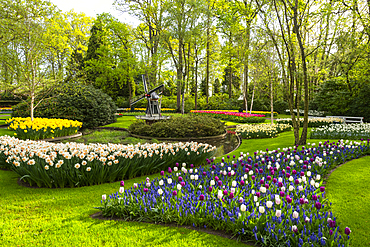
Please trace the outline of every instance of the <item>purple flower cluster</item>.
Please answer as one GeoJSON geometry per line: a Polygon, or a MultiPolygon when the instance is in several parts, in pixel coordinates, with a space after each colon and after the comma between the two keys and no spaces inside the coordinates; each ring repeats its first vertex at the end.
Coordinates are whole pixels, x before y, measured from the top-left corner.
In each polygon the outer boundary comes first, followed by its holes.
{"type": "Polygon", "coordinates": [[[369,145],[360,143],[339,141],[335,143],[326,142],[299,149],[295,147],[263,152],[256,152],[251,156],[244,154],[226,162],[224,158],[218,163],[210,162],[198,168],[182,166],[172,170],[151,182],[147,181],[140,184],[136,187],[124,191],[123,195],[117,192],[104,201],[102,209],[105,216],[121,215],[123,217],[133,217],[151,219],[157,222],[175,222],[182,225],[207,226],[236,234],[241,239],[248,239],[253,236],[257,242],[263,245],[274,246],[283,243],[288,246],[302,246],[305,242],[312,246],[322,246],[333,242],[337,246],[348,246],[350,228],[341,229],[330,209],[330,204],[325,197],[325,188],[322,184],[323,180],[322,175],[325,171],[347,160],[362,156],[370,151],[369,145]],[[342,237],[343,230],[348,237],[342,237]]]}

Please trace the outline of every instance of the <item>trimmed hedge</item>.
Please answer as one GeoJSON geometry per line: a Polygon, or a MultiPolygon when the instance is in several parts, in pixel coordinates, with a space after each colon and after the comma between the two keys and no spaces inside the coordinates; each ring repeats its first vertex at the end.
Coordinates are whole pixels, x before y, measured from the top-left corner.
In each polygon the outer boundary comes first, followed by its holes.
{"type": "Polygon", "coordinates": [[[168,120],[165,120],[148,125],[143,121],[139,121],[129,126],[129,131],[134,134],[144,136],[163,138],[174,138],[197,137],[201,137],[216,136],[225,133],[225,124],[219,120],[213,118],[209,116],[201,116],[187,115],[185,116],[176,117],[172,117],[168,120]]]}

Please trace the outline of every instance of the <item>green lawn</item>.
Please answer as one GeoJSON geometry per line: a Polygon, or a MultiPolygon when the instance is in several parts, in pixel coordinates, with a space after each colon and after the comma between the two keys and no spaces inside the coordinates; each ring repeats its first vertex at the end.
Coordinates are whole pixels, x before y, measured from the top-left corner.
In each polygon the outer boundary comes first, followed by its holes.
{"type": "Polygon", "coordinates": [[[109,124],[102,127],[112,127],[127,128],[133,123],[136,121],[137,121],[135,117],[136,116],[122,116],[117,118],[117,122],[115,123],[109,124]]]}
{"type": "Polygon", "coordinates": [[[332,208],[338,217],[338,220],[341,224],[342,231],[348,225],[352,231],[351,235],[352,242],[351,246],[356,246],[360,247],[365,246],[370,246],[370,236],[369,236],[370,220],[370,156],[368,156],[357,160],[353,160],[336,169],[328,178],[326,188],[327,193],[326,195],[332,203],[332,208]]]}
{"type": "MultiPolygon", "coordinates": [[[[14,172],[0,170],[0,213],[1,217],[0,226],[0,246],[139,246],[247,246],[232,240],[184,228],[170,227],[135,222],[113,221],[106,221],[89,218],[91,214],[99,211],[92,207],[99,206],[102,194],[110,194],[117,191],[119,187],[119,182],[80,188],[52,189],[32,189],[17,185],[17,178],[14,172]]],[[[370,241],[367,233],[370,223],[370,195],[366,192],[370,191],[370,157],[365,157],[358,160],[349,162],[336,170],[329,178],[327,182],[327,196],[333,204],[333,210],[336,214],[343,227],[348,226],[353,230],[353,247],[370,246],[370,241]]],[[[273,149],[293,146],[294,140],[293,131],[281,133],[277,138],[269,139],[254,139],[244,140],[238,150],[234,151],[231,155],[237,155],[241,152],[252,153],[257,150],[273,149]]],[[[135,117],[121,117],[114,125],[127,128],[131,122],[135,121],[135,117]]],[[[143,181],[146,177],[141,177],[125,181],[126,188],[143,181]]],[[[0,135],[9,134],[8,130],[0,129],[0,135]]],[[[308,140],[307,142],[314,143],[326,140],[308,140]]],[[[148,177],[154,178],[158,173],[148,177]]]]}

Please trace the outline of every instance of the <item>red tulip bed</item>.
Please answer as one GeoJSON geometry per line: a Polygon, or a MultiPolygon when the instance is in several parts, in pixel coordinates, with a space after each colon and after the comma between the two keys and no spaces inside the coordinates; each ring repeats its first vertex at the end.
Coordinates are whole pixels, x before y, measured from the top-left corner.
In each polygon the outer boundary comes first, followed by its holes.
{"type": "Polygon", "coordinates": [[[218,111],[213,111],[197,110],[193,110],[192,109],[191,114],[200,115],[206,115],[223,120],[228,121],[242,123],[261,123],[265,122],[265,115],[259,114],[240,113],[238,112],[218,111]]]}

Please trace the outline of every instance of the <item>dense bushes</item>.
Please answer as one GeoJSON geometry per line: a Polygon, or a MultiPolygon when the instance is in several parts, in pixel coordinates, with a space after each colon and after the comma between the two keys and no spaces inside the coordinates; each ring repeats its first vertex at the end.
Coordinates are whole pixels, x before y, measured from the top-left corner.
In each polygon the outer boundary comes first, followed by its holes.
{"type": "Polygon", "coordinates": [[[172,117],[168,120],[157,122],[151,125],[146,124],[144,121],[139,121],[129,126],[129,131],[132,133],[138,135],[162,138],[176,138],[195,137],[199,137],[216,136],[225,133],[225,126],[221,121],[208,116],[199,116],[188,115],[181,117],[172,117]]]}
{"type": "MultiPolygon", "coordinates": [[[[34,116],[36,117],[53,118],[61,118],[75,120],[82,122],[85,128],[90,128],[105,125],[116,121],[115,115],[117,107],[110,97],[102,91],[91,86],[73,83],[68,83],[60,86],[54,90],[50,97],[41,102],[39,106],[35,109],[34,116]]],[[[12,117],[30,117],[30,112],[28,103],[24,102],[13,107],[12,117]]]]}
{"type": "Polygon", "coordinates": [[[370,104],[370,98],[368,97],[370,94],[370,85],[366,82],[350,82],[352,86],[350,91],[347,83],[339,79],[335,80],[331,80],[324,83],[321,89],[315,98],[312,104],[318,108],[317,110],[332,113],[329,115],[340,116],[347,116],[364,117],[364,121],[370,122],[370,108],[368,107],[370,104]]]}

